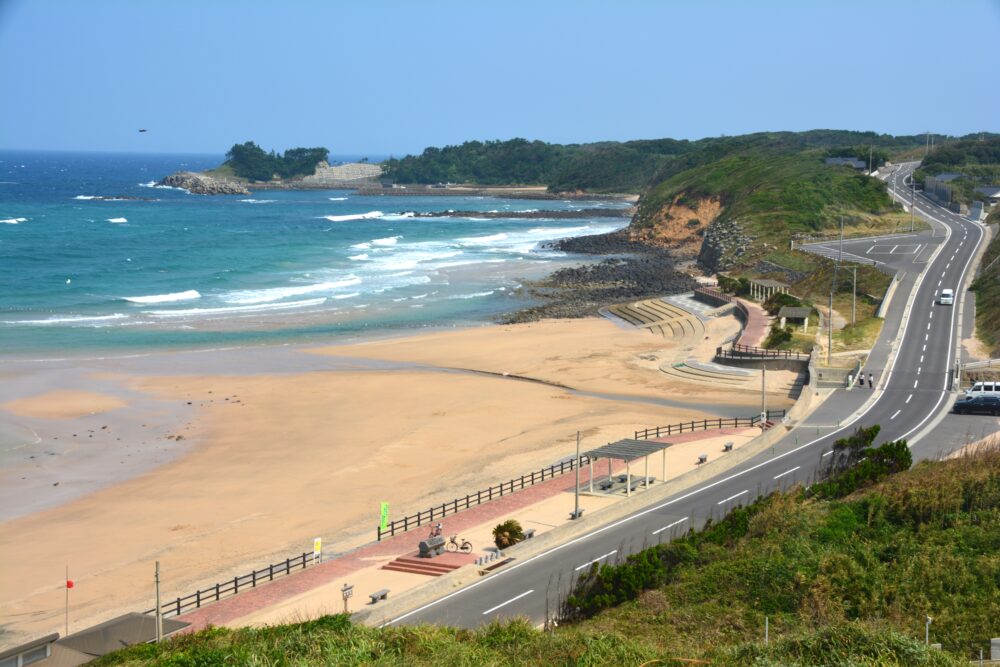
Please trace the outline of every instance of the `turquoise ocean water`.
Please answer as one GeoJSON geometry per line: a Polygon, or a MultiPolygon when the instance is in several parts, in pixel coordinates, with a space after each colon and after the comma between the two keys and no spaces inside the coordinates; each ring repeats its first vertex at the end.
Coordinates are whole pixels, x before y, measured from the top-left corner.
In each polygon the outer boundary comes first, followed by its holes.
{"type": "Polygon", "coordinates": [[[200,196],[152,185],[163,176],[179,169],[200,170],[219,164],[220,156],[78,154],[31,152],[0,152],[0,354],[19,357],[45,357],[82,352],[326,340],[365,333],[491,321],[496,315],[527,305],[515,292],[521,281],[583,259],[543,248],[542,243],[560,238],[605,232],[623,226],[622,218],[553,219],[411,218],[405,211],[510,211],[620,207],[625,203],[574,201],[527,201],[478,197],[356,196],[346,191],[258,191],[249,196],[200,196]],[[148,200],[98,198],[137,197],[148,200]]]}

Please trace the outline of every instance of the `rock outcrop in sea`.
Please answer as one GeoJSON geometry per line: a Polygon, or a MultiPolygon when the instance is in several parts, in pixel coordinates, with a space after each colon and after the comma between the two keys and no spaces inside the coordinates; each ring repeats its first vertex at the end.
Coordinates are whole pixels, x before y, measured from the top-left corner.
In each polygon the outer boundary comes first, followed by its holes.
{"type": "Polygon", "coordinates": [[[193,194],[216,195],[248,195],[252,193],[241,183],[213,178],[209,176],[192,172],[177,172],[166,177],[159,181],[158,185],[185,189],[193,194]]]}

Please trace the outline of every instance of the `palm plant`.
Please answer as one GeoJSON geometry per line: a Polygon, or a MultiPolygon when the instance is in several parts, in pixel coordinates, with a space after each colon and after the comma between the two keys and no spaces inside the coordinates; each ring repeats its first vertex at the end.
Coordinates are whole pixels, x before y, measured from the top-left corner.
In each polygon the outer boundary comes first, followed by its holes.
{"type": "Polygon", "coordinates": [[[497,525],[492,531],[494,542],[498,549],[505,549],[523,540],[524,534],[521,524],[516,519],[508,519],[497,525]]]}

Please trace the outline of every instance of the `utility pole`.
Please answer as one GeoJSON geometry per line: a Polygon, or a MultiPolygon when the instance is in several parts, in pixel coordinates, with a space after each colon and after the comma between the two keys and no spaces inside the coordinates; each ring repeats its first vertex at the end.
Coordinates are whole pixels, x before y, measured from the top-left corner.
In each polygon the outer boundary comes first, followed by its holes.
{"type": "Polygon", "coordinates": [[[914,175],[915,171],[910,173],[911,183],[911,200],[910,204],[911,214],[911,223],[910,232],[912,233],[914,230],[914,222],[915,200],[915,179],[914,175]]]}
{"type": "Polygon", "coordinates": [[[160,566],[159,561],[156,561],[155,566],[155,630],[156,642],[159,643],[162,641],[162,619],[160,593],[160,566]]]}
{"type": "Polygon", "coordinates": [[[833,301],[837,278],[843,250],[844,222],[843,216],[841,216],[840,235],[838,258],[836,263],[831,286],[829,301],[828,324],[828,366],[832,366],[832,355],[833,309],[833,301]]]}
{"type": "Polygon", "coordinates": [[[857,265],[851,267],[853,275],[852,302],[852,325],[856,324],[856,277],[857,265]]]}
{"type": "Polygon", "coordinates": [[[872,173],[872,169],[873,145],[870,145],[869,157],[868,166],[868,171],[869,175],[872,173]]]}
{"type": "Polygon", "coordinates": [[[766,398],[766,357],[762,359],[761,406],[761,421],[762,431],[766,426],[767,419],[766,398]]]}
{"type": "Polygon", "coordinates": [[[574,511],[572,515],[572,519],[578,519],[581,515],[579,503],[580,481],[580,468],[581,464],[580,453],[580,432],[577,430],[576,437],[576,449],[575,472],[575,502],[574,511]]]}

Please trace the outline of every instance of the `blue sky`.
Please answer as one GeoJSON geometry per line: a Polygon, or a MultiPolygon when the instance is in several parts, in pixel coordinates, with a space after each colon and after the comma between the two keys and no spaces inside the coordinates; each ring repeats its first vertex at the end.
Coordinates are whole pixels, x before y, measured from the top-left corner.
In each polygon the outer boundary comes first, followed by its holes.
{"type": "Polygon", "coordinates": [[[961,2],[759,1],[465,2],[325,2],[34,0],[0,0],[0,148],[222,153],[235,142],[253,139],[267,148],[323,145],[336,154],[400,154],[470,139],[524,137],[562,143],[664,137],[693,138],[767,130],[842,128],[894,133],[1000,131],[1000,50],[1000,0],[965,0],[961,2]]]}

